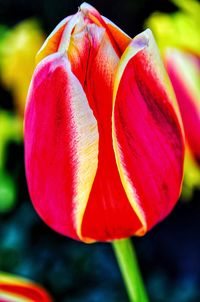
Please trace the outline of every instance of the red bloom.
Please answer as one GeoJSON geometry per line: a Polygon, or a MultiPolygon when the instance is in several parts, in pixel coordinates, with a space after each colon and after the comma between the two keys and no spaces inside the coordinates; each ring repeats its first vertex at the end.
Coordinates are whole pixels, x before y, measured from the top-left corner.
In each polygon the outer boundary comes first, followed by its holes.
{"type": "Polygon", "coordinates": [[[25,118],[25,151],[26,171],[30,195],[34,205],[39,214],[49,226],[61,233],[86,242],[111,240],[136,235],[143,235],[170,212],[179,197],[183,170],[184,144],[182,128],[171,87],[159,56],[155,42],[150,30],[146,30],[132,40],[115,25],[96,11],[93,7],[84,2],[77,14],[67,18],[60,23],[46,41],[38,55],[39,63],[34,73],[29,92],[25,118]]]}

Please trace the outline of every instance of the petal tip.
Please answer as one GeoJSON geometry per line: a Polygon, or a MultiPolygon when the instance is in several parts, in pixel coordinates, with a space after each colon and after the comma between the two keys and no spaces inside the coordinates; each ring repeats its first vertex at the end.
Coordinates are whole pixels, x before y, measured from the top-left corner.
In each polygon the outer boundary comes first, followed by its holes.
{"type": "Polygon", "coordinates": [[[149,46],[149,41],[153,39],[154,39],[153,36],[152,31],[149,29],[147,29],[141,33],[134,38],[131,44],[132,44],[132,46],[137,48],[138,49],[142,49],[149,46]]]}
{"type": "Polygon", "coordinates": [[[88,12],[92,12],[96,9],[94,7],[86,2],[83,2],[80,6],[79,10],[85,14],[87,14],[88,12]]]}

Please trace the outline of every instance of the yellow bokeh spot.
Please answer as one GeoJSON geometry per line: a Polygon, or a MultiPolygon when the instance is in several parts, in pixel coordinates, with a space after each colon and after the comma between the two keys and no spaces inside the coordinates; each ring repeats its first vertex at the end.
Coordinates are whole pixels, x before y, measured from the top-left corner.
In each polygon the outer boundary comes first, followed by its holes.
{"type": "Polygon", "coordinates": [[[7,30],[7,33],[3,37],[0,42],[1,55],[0,62],[0,79],[3,85],[12,93],[16,106],[18,112],[23,115],[24,111],[27,93],[28,89],[35,65],[35,56],[38,50],[41,46],[44,41],[44,36],[36,20],[29,19],[31,20],[26,20],[16,25],[13,29],[7,30]]]}

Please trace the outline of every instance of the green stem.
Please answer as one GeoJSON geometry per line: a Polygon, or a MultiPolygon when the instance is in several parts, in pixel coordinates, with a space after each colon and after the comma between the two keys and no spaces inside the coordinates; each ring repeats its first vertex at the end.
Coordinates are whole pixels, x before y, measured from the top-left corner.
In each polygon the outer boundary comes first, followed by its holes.
{"type": "Polygon", "coordinates": [[[145,289],[137,261],[136,255],[131,241],[128,237],[127,239],[117,240],[113,241],[112,243],[117,260],[122,274],[129,298],[131,302],[147,302],[149,301],[145,289]]]}

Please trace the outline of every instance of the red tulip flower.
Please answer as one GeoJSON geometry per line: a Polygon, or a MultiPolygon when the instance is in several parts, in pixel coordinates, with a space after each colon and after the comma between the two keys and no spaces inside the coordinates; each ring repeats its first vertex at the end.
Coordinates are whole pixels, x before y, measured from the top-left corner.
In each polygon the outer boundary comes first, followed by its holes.
{"type": "Polygon", "coordinates": [[[85,242],[102,241],[124,238],[133,235],[143,235],[171,211],[179,197],[182,180],[184,151],[184,143],[182,127],[173,92],[159,55],[156,44],[150,30],[146,30],[132,40],[113,23],[101,15],[90,5],[83,3],[77,13],[64,19],[49,36],[38,54],[38,64],[35,70],[29,90],[25,119],[25,156],[26,172],[30,196],[37,211],[47,224],[60,233],[85,242]]]}
{"type": "Polygon", "coordinates": [[[0,272],[0,302],[50,302],[54,302],[44,288],[33,282],[23,278],[21,278],[17,276],[4,273],[0,272]]]}

